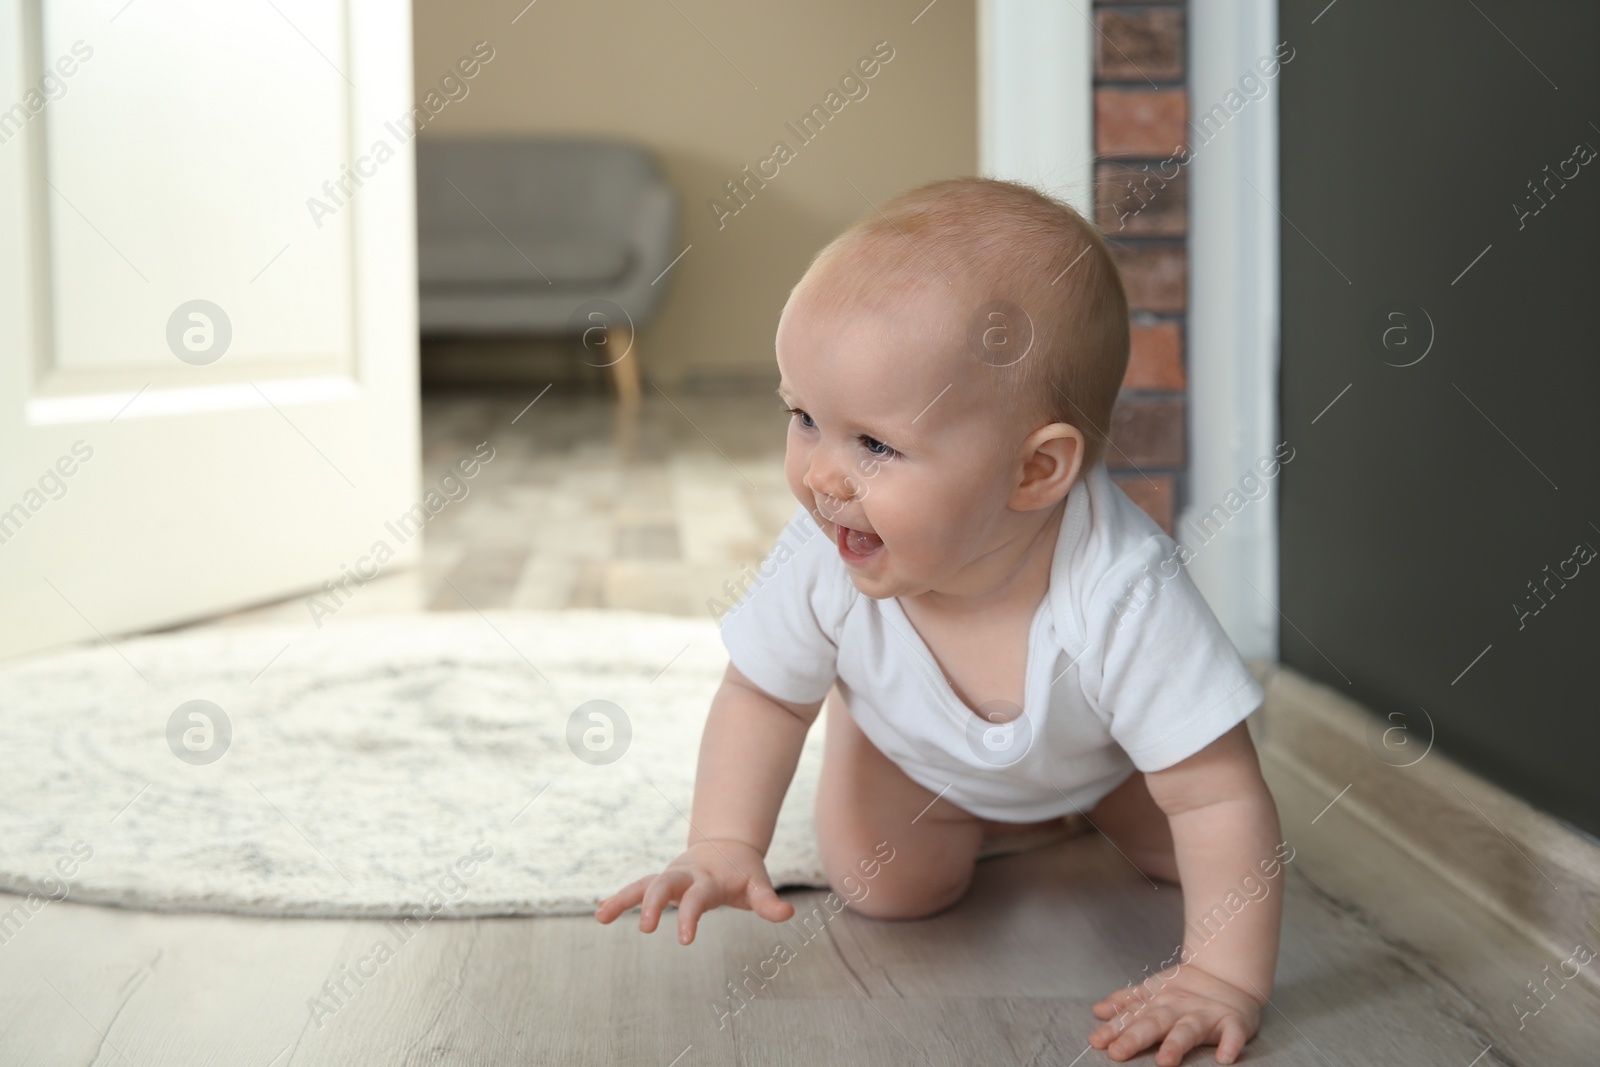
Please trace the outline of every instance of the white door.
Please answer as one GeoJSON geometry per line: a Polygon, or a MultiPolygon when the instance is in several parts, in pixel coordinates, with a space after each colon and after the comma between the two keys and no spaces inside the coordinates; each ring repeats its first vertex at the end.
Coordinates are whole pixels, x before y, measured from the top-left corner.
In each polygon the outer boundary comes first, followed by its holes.
{"type": "Polygon", "coordinates": [[[0,0],[0,606],[0,656],[157,627],[319,586],[386,540],[394,568],[416,560],[420,537],[401,543],[385,526],[416,499],[418,474],[410,7],[399,0],[293,0],[222,4],[200,0],[0,0]]]}

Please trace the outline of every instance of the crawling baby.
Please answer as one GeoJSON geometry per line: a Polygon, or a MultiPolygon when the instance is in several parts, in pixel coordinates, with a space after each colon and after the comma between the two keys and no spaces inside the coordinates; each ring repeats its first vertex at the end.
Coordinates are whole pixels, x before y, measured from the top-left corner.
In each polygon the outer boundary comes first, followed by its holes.
{"type": "Polygon", "coordinates": [[[1174,1067],[1193,1046],[1215,1044],[1217,1061],[1232,1064],[1256,1029],[1274,979],[1282,893],[1255,894],[1214,938],[1206,921],[1240,886],[1281,878],[1278,817],[1244,721],[1264,695],[1184,570],[1172,564],[1175,543],[1109,479],[1104,459],[1110,417],[1129,357],[1128,307],[1118,271],[1099,233],[1071,208],[1020,184],[967,177],[920,186],[875,210],[824,248],[791,293],[776,330],[779,395],[789,417],[784,474],[799,504],[794,520],[824,534],[773,549],[756,584],[720,624],[731,661],[704,726],[687,849],[663,871],[641,878],[599,904],[600,923],[641,905],[640,930],[654,931],[666,906],[676,904],[679,942],[691,943],[701,914],[728,905],[780,923],[795,913],[774,891],[763,861],[806,734],[826,705],[825,746],[815,816],[821,859],[836,892],[873,862],[873,891],[851,907],[883,920],[929,917],[963,898],[979,858],[1002,836],[1081,817],[1148,877],[1182,884],[1186,941],[1146,980],[1100,1000],[1090,1043],[1122,1061],[1159,1042],[1156,1064],[1174,1067]]]}

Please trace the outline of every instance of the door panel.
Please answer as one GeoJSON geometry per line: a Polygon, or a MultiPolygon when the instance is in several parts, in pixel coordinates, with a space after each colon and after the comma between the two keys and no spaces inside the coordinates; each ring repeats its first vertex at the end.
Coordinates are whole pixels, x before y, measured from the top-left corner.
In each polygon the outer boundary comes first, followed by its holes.
{"type": "Polygon", "coordinates": [[[308,238],[305,200],[339,172],[349,148],[348,85],[320,54],[348,67],[343,6],[318,0],[264,4],[224,5],[166,0],[147,11],[127,10],[111,25],[93,5],[45,4],[41,56],[79,66],[47,113],[43,230],[51,261],[52,369],[144,366],[176,381],[182,374],[165,342],[166,310],[201,296],[226,309],[235,332],[223,372],[245,378],[247,363],[321,359],[324,372],[347,369],[351,344],[350,215],[336,216],[308,238]]]}
{"type": "MultiPolygon", "coordinates": [[[[418,484],[413,176],[410,140],[392,123],[411,109],[410,9],[392,0],[276,0],[276,5],[0,2],[0,108],[19,100],[22,111],[0,112],[0,603],[0,656],[160,626],[317,587],[384,536],[383,522],[412,504],[418,484]],[[389,144],[384,164],[336,197],[323,187],[381,138],[389,144]]],[[[391,544],[394,568],[415,560],[419,543],[391,544]]]]}

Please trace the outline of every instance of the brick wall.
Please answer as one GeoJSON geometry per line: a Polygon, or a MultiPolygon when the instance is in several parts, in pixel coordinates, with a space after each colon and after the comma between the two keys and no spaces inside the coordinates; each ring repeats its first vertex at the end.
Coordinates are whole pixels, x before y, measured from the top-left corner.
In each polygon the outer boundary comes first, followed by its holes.
{"type": "Polygon", "coordinates": [[[1107,462],[1118,485],[1171,534],[1187,457],[1185,343],[1187,280],[1187,174],[1169,160],[1186,141],[1188,102],[1185,61],[1185,3],[1121,2],[1095,4],[1095,153],[1096,221],[1112,246],[1130,302],[1132,355],[1113,420],[1107,462]]]}

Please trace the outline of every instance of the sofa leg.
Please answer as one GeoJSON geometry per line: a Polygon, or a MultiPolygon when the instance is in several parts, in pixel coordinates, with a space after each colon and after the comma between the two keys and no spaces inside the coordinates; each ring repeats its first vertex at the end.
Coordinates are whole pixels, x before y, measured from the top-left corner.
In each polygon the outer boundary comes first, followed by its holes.
{"type": "Polygon", "coordinates": [[[639,403],[641,391],[636,341],[627,325],[612,325],[607,328],[606,344],[608,353],[627,353],[609,365],[610,375],[620,400],[626,405],[631,406],[639,403]]]}
{"type": "Polygon", "coordinates": [[[641,390],[636,339],[627,325],[608,326],[606,340],[608,353],[627,353],[609,365],[610,376],[619,400],[614,419],[614,445],[621,460],[626,462],[632,458],[637,438],[641,390]]]}

